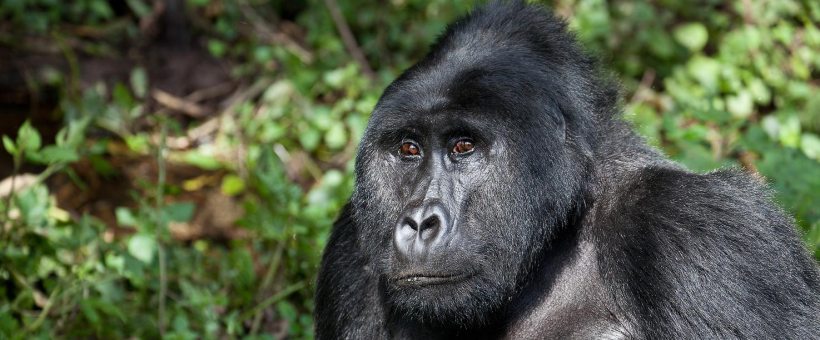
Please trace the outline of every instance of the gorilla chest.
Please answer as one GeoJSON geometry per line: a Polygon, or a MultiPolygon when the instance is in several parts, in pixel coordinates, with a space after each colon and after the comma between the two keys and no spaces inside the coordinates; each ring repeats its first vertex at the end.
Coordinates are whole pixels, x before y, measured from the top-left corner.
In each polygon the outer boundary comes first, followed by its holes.
{"type": "Polygon", "coordinates": [[[521,304],[522,312],[509,327],[503,337],[509,339],[620,339],[627,338],[627,327],[619,321],[615,306],[598,274],[592,246],[582,244],[579,248],[579,252],[563,260],[563,263],[546,268],[545,276],[550,276],[549,270],[554,270],[552,277],[542,280],[542,284],[532,289],[536,293],[523,295],[521,304]]]}
{"type": "Polygon", "coordinates": [[[588,305],[567,305],[552,309],[539,309],[513,325],[501,338],[508,339],[627,339],[625,328],[602,308],[588,305]]]}

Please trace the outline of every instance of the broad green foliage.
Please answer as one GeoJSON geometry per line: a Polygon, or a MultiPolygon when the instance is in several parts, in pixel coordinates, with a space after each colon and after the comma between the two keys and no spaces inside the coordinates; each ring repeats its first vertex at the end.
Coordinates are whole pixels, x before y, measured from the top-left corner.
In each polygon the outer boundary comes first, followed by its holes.
{"type": "MultiPolygon", "coordinates": [[[[3,147],[19,170],[25,164],[39,165],[43,171],[15,182],[26,187],[0,199],[0,338],[165,338],[178,339],[286,336],[292,338],[312,338],[313,282],[330,227],[353,189],[353,158],[370,113],[384,87],[404,69],[423,56],[429,45],[452,19],[474,7],[471,1],[438,0],[336,1],[369,64],[365,67],[351,56],[323,0],[311,0],[291,18],[305,35],[295,45],[270,43],[264,34],[250,29],[256,22],[276,22],[277,13],[293,10],[288,0],[187,0],[187,10],[197,15],[196,33],[204,51],[233,64],[232,74],[246,84],[248,96],[226,108],[213,122],[197,121],[188,126],[161,112],[148,112],[146,102],[153,88],[146,68],[134,67],[125,83],[77,88],[77,69],[64,74],[49,68],[33,80],[61,90],[59,112],[66,124],[52,143],[27,122],[14,137],[2,136],[3,147]],[[57,172],[83,185],[71,165],[85,159],[102,177],[113,178],[124,172],[109,161],[113,152],[152,159],[160,173],[135,182],[132,205],[111,207],[117,226],[126,232],[114,237],[107,225],[92,216],[61,209],[45,181],[57,172]],[[209,186],[238,203],[237,237],[226,240],[196,239],[185,243],[172,237],[173,226],[193,222],[204,207],[185,200],[183,194],[209,186]],[[176,164],[194,165],[206,174],[180,183],[166,181],[166,167],[176,164]],[[186,148],[170,147],[170,142],[214,122],[217,127],[201,142],[186,148]]],[[[741,166],[760,173],[773,187],[779,204],[796,218],[808,247],[820,255],[820,102],[817,89],[820,66],[820,3],[808,0],[716,0],[698,1],[557,0],[551,4],[584,43],[623,84],[625,117],[654,145],[695,171],[709,171],[718,167],[741,166]]],[[[152,17],[153,0],[129,0],[112,7],[110,1],[0,0],[0,19],[14,28],[0,28],[0,44],[25,52],[27,35],[52,39],[71,64],[78,55],[66,45],[73,32],[62,28],[79,26],[106,32],[105,38],[81,43],[82,54],[125,57],[121,42],[140,38],[139,20],[152,17]]]]}

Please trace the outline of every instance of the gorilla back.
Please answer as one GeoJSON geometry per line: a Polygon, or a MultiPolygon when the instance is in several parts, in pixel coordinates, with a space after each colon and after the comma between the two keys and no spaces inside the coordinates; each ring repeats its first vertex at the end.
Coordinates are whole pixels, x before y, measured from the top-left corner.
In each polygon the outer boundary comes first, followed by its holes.
{"type": "Polygon", "coordinates": [[[770,201],[768,190],[754,178],[732,169],[703,174],[690,173],[646,145],[619,116],[616,87],[581,50],[562,22],[541,8],[517,2],[491,3],[451,25],[425,58],[388,86],[373,113],[356,158],[356,188],[334,228],[323,258],[316,293],[316,334],[320,339],[441,338],[820,338],[820,278],[818,266],[803,247],[791,220],[770,201]]]}

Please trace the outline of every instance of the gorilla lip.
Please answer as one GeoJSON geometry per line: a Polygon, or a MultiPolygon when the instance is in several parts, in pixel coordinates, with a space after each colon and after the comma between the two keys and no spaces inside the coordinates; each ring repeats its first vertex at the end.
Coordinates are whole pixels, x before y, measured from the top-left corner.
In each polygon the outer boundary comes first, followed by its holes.
{"type": "Polygon", "coordinates": [[[468,273],[466,274],[415,274],[403,275],[393,279],[392,281],[398,285],[419,286],[433,285],[454,283],[466,280],[474,274],[468,273]]]}

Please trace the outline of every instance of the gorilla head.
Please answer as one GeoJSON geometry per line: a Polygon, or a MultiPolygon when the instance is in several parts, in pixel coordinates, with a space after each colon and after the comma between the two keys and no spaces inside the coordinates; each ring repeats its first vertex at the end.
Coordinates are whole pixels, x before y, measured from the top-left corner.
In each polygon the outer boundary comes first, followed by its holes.
{"type": "Polygon", "coordinates": [[[588,185],[591,151],[590,127],[597,107],[610,107],[615,94],[605,85],[592,82],[591,61],[584,58],[560,21],[546,16],[542,10],[519,3],[486,6],[469,19],[451,26],[426,57],[389,86],[376,106],[360,147],[356,167],[357,181],[351,204],[360,244],[384,287],[386,302],[395,317],[418,322],[467,327],[488,322],[487,318],[515,293],[552,237],[579,211],[588,185]],[[533,26],[523,30],[516,20],[526,20],[533,26]]]}

